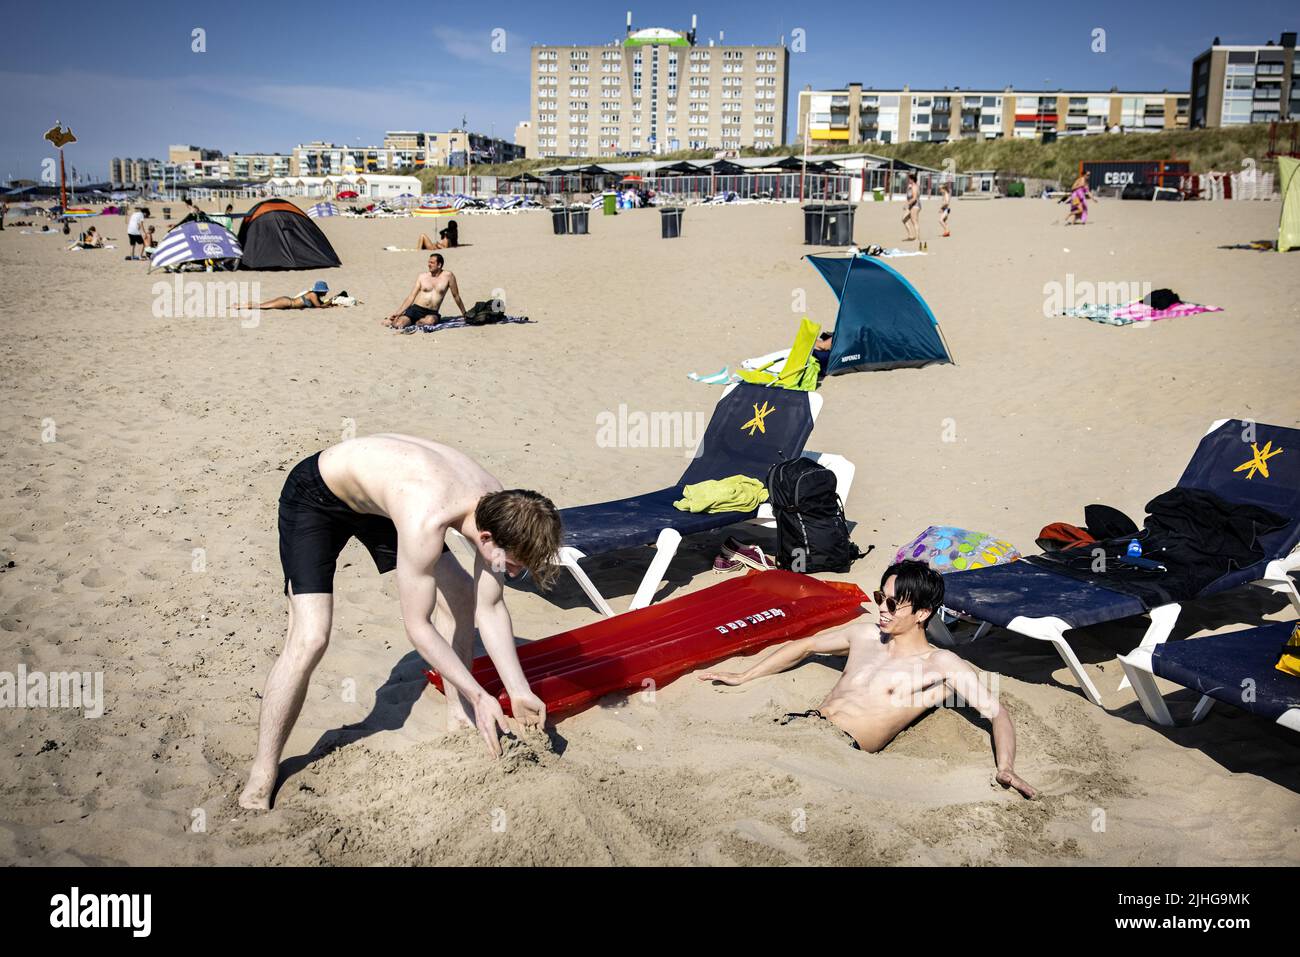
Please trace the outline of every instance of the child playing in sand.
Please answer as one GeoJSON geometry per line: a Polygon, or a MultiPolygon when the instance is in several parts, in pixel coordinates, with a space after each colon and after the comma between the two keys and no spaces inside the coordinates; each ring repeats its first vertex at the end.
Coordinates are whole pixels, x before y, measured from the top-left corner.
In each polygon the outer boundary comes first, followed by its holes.
{"type": "Polygon", "coordinates": [[[1031,799],[1037,791],[1014,772],[1015,734],[1011,719],[996,697],[981,685],[977,670],[953,653],[928,644],[924,625],[942,604],[944,589],[943,577],[922,562],[904,561],[887,568],[875,597],[880,609],[878,625],[862,620],[818,635],[786,643],[740,673],[711,671],[698,674],[700,680],[736,685],[795,666],[813,654],[848,655],[841,677],[817,709],[784,715],[781,724],[807,720],[825,721],[841,730],[853,748],[875,753],[885,748],[901,731],[932,708],[940,705],[954,693],[990,722],[999,784],[1031,799]]]}
{"type": "Polygon", "coordinates": [[[285,744],[303,704],[311,674],[328,646],[333,612],[333,582],[338,555],[353,536],[368,549],[381,575],[395,569],[398,601],[406,635],[422,657],[447,682],[448,730],[477,727],[492,754],[501,756],[499,730],[512,730],[497,700],[470,673],[476,629],[510,696],[513,717],[526,726],[543,727],[546,706],[530,689],[517,656],[512,622],[504,601],[503,574],[517,576],[527,569],[543,587],[555,576],[552,560],[561,543],[560,515],[550,500],[532,490],[505,490],[496,478],[463,453],[442,444],[405,435],[383,434],[348,440],[306,458],[290,471],[279,499],[279,548],[289,606],[289,627],[285,648],[268,675],[261,712],[257,751],[240,806],[251,809],[269,809],[285,744]],[[472,577],[445,548],[446,534],[454,529],[475,547],[472,577]]]}

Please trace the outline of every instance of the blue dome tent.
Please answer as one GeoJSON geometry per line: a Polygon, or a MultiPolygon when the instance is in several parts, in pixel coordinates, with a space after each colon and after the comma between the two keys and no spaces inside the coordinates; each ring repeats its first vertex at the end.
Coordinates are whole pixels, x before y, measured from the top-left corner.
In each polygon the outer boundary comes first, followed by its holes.
{"type": "Polygon", "coordinates": [[[826,366],[826,375],[856,370],[882,370],[953,362],[935,317],[915,288],[899,273],[876,258],[859,254],[846,257],[805,256],[832,288],[839,301],[832,348],[826,366]]]}

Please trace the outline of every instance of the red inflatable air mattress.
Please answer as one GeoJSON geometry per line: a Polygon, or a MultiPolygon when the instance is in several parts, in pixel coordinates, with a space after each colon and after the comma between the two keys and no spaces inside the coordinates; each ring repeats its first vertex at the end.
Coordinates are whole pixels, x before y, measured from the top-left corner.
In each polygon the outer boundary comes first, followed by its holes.
{"type": "MultiPolygon", "coordinates": [[[[578,713],[606,694],[642,691],[648,678],[659,688],[688,672],[737,654],[748,654],[775,643],[806,636],[852,620],[869,599],[855,584],[823,581],[801,574],[777,570],[751,573],[680,597],[529,643],[517,651],[531,690],[545,702],[551,719],[578,713]]],[[[506,713],[510,714],[510,701],[491,661],[485,656],[475,659],[470,672],[488,693],[496,695],[506,713]]],[[[428,670],[429,680],[442,692],[442,677],[428,670]]]]}

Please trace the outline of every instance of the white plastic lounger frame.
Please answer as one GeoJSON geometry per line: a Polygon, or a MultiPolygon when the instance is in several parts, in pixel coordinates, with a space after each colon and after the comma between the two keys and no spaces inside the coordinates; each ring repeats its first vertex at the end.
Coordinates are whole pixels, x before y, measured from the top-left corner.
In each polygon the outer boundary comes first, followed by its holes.
{"type": "MultiPolygon", "coordinates": [[[[1143,710],[1149,720],[1158,725],[1171,727],[1176,724],[1156,683],[1152,662],[1153,654],[1151,649],[1139,647],[1129,654],[1120,656],[1119,660],[1143,710]]],[[[1202,695],[1192,713],[1189,724],[1197,724],[1208,715],[1216,700],[1208,695],[1202,695]]],[[[1300,732],[1300,709],[1291,708],[1277,718],[1276,723],[1293,731],[1300,732]]]]}
{"type": "MultiPolygon", "coordinates": [[[[635,593],[628,610],[634,610],[646,607],[651,603],[682,539],[682,534],[671,528],[663,528],[658,534],[655,544],[656,552],[635,593]]],[[[614,617],[614,611],[578,562],[588,555],[575,547],[565,546],[558,551],[556,562],[568,569],[593,605],[605,616],[614,617]]],[[[837,492],[842,502],[846,502],[854,478],[855,466],[842,456],[805,450],[803,455],[830,469],[836,478],[837,492]]],[[[763,504],[753,518],[743,521],[768,528],[775,527],[775,515],[769,504],[763,504]]],[[[808,395],[811,416],[815,425],[824,397],[811,391],[808,395]]],[[[723,392],[723,397],[734,388],[734,383],[723,392]]]]}
{"type": "MultiPolygon", "coordinates": [[[[1018,616],[1008,623],[1007,629],[1026,636],[1051,642],[1090,701],[1101,706],[1100,695],[1064,636],[1064,632],[1074,627],[1058,617],[1031,618],[1018,616]]],[[[1286,595],[1296,610],[1300,613],[1300,592],[1290,574],[1300,570],[1300,547],[1287,557],[1270,561],[1260,579],[1272,590],[1286,595]]],[[[1150,625],[1133,654],[1145,651],[1149,663],[1150,651],[1168,639],[1182,609],[1182,603],[1171,603],[1149,610],[1150,625]]],[[[1129,668],[1125,666],[1126,673],[1116,690],[1122,690],[1130,686],[1131,678],[1129,668]]],[[[992,626],[987,622],[981,622],[973,640],[981,638],[992,626]]],[[[1220,419],[1211,424],[1204,434],[1209,434],[1230,420],[1220,419]]]]}

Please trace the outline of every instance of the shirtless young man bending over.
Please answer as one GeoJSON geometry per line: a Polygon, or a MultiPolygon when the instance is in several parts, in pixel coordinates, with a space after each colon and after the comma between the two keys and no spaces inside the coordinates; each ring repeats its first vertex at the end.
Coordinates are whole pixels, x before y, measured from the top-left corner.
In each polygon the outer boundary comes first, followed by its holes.
{"type": "Polygon", "coordinates": [[[257,751],[240,805],[252,809],[269,809],[285,744],[302,707],[310,676],[326,650],[332,623],[332,585],[338,555],[353,535],[368,549],[381,574],[395,569],[400,609],[407,636],[420,655],[447,682],[448,730],[476,725],[493,755],[501,755],[497,729],[510,730],[498,701],[480,686],[470,672],[476,621],[481,639],[509,694],[514,716],[526,726],[544,726],[545,705],[529,688],[517,656],[512,622],[504,601],[502,572],[515,576],[526,569],[544,586],[555,576],[551,560],[561,541],[561,522],[553,502],[534,491],[502,489],[502,484],[468,456],[447,446],[406,435],[382,434],[348,440],[302,460],[288,475],[279,502],[279,546],[289,604],[289,628],[285,648],[271,670],[263,697],[257,751]],[[459,531],[477,550],[472,578],[443,546],[449,530],[459,531]]]}
{"type": "Polygon", "coordinates": [[[382,324],[399,330],[413,324],[432,325],[442,320],[439,310],[448,291],[452,295],[463,316],[466,312],[454,274],[444,269],[444,256],[434,252],[428,259],[428,271],[418,276],[414,287],[397,311],[382,320],[382,324]]]}
{"type": "Polygon", "coordinates": [[[943,602],[943,578],[922,562],[904,561],[887,568],[876,596],[879,607],[879,625],[860,620],[822,634],[789,642],[770,653],[742,673],[706,672],[697,677],[733,686],[790,668],[813,654],[848,655],[843,674],[817,710],[786,715],[781,724],[799,720],[826,720],[844,732],[854,748],[877,753],[914,720],[955,693],[991,722],[998,783],[1032,799],[1037,791],[1014,772],[1015,732],[1010,718],[997,699],[982,686],[977,670],[952,652],[931,646],[925,636],[925,623],[943,602]]]}

